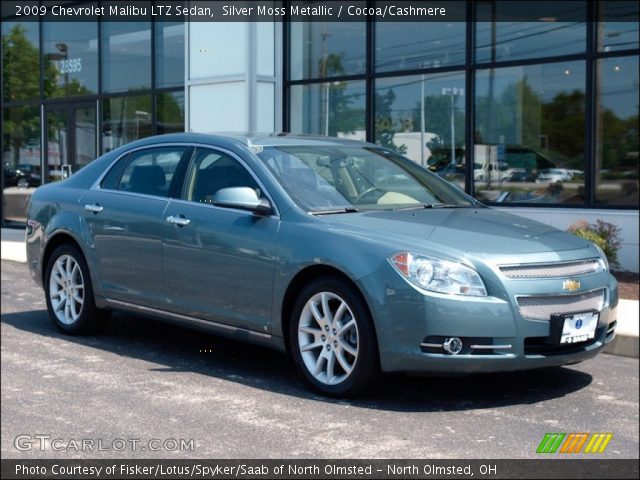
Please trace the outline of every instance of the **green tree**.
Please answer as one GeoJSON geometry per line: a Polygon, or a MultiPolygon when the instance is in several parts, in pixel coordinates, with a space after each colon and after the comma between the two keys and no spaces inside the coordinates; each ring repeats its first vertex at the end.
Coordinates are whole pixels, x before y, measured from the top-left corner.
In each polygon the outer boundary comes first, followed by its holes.
{"type": "MultiPolygon", "coordinates": [[[[39,50],[28,40],[26,28],[20,24],[16,24],[6,33],[2,37],[3,67],[2,71],[3,83],[3,98],[7,101],[21,101],[38,99],[40,93],[39,78],[39,50]]],[[[24,145],[37,144],[40,135],[39,131],[40,119],[36,107],[15,107],[4,109],[3,132],[5,139],[3,143],[5,151],[13,150],[13,164],[17,165],[20,161],[20,151],[24,145]]]]}
{"type": "Polygon", "coordinates": [[[393,115],[393,106],[396,96],[394,91],[391,89],[384,94],[375,92],[375,112],[376,120],[381,119],[387,120],[380,122],[376,121],[376,130],[375,135],[377,143],[383,146],[391,149],[403,154],[407,151],[406,145],[396,145],[394,141],[394,136],[400,130],[396,127],[398,122],[394,122],[393,115]]]}

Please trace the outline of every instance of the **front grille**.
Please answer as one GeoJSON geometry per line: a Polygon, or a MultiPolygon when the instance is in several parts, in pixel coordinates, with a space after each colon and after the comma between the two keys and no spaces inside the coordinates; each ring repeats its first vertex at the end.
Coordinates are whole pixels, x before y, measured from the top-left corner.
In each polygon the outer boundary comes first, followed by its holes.
{"type": "Polygon", "coordinates": [[[531,278],[555,278],[582,275],[594,273],[600,270],[601,266],[597,259],[589,259],[591,260],[546,264],[534,264],[507,266],[500,266],[501,272],[508,278],[522,279],[531,278]]]}
{"type": "Polygon", "coordinates": [[[605,289],[600,289],[595,291],[578,294],[551,296],[529,296],[517,297],[517,302],[521,316],[525,318],[541,320],[550,320],[551,316],[555,314],[563,314],[576,313],[590,311],[601,311],[605,302],[605,289]]]}

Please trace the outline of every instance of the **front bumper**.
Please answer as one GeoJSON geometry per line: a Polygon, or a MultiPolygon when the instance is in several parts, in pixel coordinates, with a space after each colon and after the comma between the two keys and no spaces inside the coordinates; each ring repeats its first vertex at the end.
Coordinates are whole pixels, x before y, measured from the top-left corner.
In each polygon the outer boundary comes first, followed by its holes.
{"type": "MultiPolygon", "coordinates": [[[[608,272],[580,276],[582,291],[603,290],[604,296],[594,338],[582,343],[560,345],[552,343],[550,337],[550,320],[526,318],[521,314],[517,298],[521,296],[535,295],[546,296],[562,295],[562,279],[503,280],[498,288],[494,285],[492,296],[481,298],[434,294],[426,295],[418,292],[401,279],[384,285],[384,300],[372,308],[378,339],[382,370],[418,373],[459,374],[524,370],[565,365],[580,362],[596,356],[614,337],[617,317],[617,282],[608,272]],[[444,340],[452,337],[461,338],[464,346],[461,352],[455,355],[446,352],[442,347],[444,340]]],[[[567,310],[557,313],[579,313],[568,306],[567,310]]]]}

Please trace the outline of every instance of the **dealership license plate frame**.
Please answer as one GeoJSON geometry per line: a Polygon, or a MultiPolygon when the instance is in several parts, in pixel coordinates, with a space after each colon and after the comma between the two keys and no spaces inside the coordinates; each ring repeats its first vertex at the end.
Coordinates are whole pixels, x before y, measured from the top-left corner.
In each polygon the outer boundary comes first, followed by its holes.
{"type": "Polygon", "coordinates": [[[571,345],[584,343],[594,339],[599,321],[599,312],[594,310],[589,311],[552,315],[551,319],[550,338],[550,343],[558,345],[571,345]],[[578,327],[577,325],[578,319],[582,321],[578,327]]]}

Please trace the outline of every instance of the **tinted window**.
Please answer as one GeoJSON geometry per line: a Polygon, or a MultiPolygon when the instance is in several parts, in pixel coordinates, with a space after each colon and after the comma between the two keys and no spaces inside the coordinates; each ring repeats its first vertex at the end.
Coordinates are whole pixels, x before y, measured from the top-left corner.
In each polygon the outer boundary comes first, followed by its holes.
{"type": "Polygon", "coordinates": [[[98,27],[97,22],[43,22],[43,55],[45,82],[44,81],[45,97],[60,97],[78,95],[88,95],[97,93],[98,87],[98,57],[97,44],[98,27]]]}
{"type": "Polygon", "coordinates": [[[118,161],[109,171],[105,176],[102,181],[100,186],[104,189],[117,189],[119,180],[123,170],[126,165],[128,161],[128,155],[118,161]]]}
{"type": "Polygon", "coordinates": [[[380,78],[375,81],[375,139],[377,143],[400,153],[463,188],[465,180],[464,170],[465,166],[465,72],[447,72],[412,76],[380,78]]]}
{"type": "Polygon", "coordinates": [[[185,199],[201,203],[207,203],[212,204],[215,195],[220,189],[232,187],[246,187],[253,188],[260,198],[262,193],[256,181],[243,165],[227,154],[209,149],[202,149],[197,152],[194,163],[188,178],[185,199]]]}
{"type": "Polygon", "coordinates": [[[149,22],[103,22],[102,27],[102,86],[104,92],[117,92],[137,90],[151,87],[151,26],[149,22]]]}
{"type": "Polygon", "coordinates": [[[605,52],[638,48],[639,42],[639,28],[638,24],[640,7],[637,1],[608,1],[606,2],[599,2],[598,11],[598,21],[601,22],[597,28],[598,38],[598,49],[605,52]]]}
{"type": "Polygon", "coordinates": [[[156,124],[157,134],[162,134],[174,132],[184,132],[184,90],[160,93],[156,93],[156,124]]]}
{"type": "Polygon", "coordinates": [[[477,62],[490,62],[572,54],[584,52],[586,48],[586,22],[582,21],[586,16],[586,3],[581,1],[560,2],[520,1],[482,1],[474,2],[477,17],[475,55],[477,62]],[[524,19],[537,19],[537,21],[520,21],[524,19]]]}
{"type": "Polygon", "coordinates": [[[184,54],[185,50],[184,41],[185,22],[157,22],[155,25],[155,49],[156,87],[175,87],[184,85],[184,54]]]}
{"type": "Polygon", "coordinates": [[[291,131],[295,133],[315,134],[348,138],[360,140],[365,140],[365,81],[341,81],[337,82],[292,86],[290,90],[291,104],[291,131]]]}
{"type": "Polygon", "coordinates": [[[38,22],[15,22],[3,21],[1,26],[2,30],[2,62],[3,96],[4,101],[18,101],[38,98],[40,93],[39,32],[38,22]]]}
{"type": "Polygon", "coordinates": [[[639,71],[638,56],[601,59],[597,61],[597,85],[596,148],[596,199],[598,203],[633,206],[637,209],[639,196],[638,165],[638,150],[640,142],[640,128],[638,98],[639,71]]]}
{"type": "Polygon", "coordinates": [[[133,141],[153,134],[152,123],[152,95],[126,95],[128,96],[111,97],[102,99],[102,152],[106,153],[118,147],[133,141]]]}
{"type": "Polygon", "coordinates": [[[374,25],[376,30],[375,41],[375,66],[377,71],[389,71],[431,68],[464,63],[465,58],[466,26],[465,22],[432,22],[428,24],[417,22],[379,22],[374,25]]]}
{"type": "Polygon", "coordinates": [[[584,132],[586,103],[585,99],[586,65],[581,61],[511,67],[476,71],[475,103],[476,107],[475,124],[474,168],[473,175],[476,196],[483,201],[499,202],[572,203],[584,203],[584,189],[585,137],[584,132]],[[563,175],[541,175],[541,169],[558,168],[563,169],[563,175]]]}
{"type": "Polygon", "coordinates": [[[323,78],[364,73],[366,64],[366,24],[362,22],[292,22],[290,28],[291,80],[309,78],[323,78]]]}
{"type": "Polygon", "coordinates": [[[165,147],[138,151],[133,153],[121,176],[117,189],[125,191],[158,196],[167,197],[171,183],[179,163],[188,148],[184,147],[165,147]]]}

